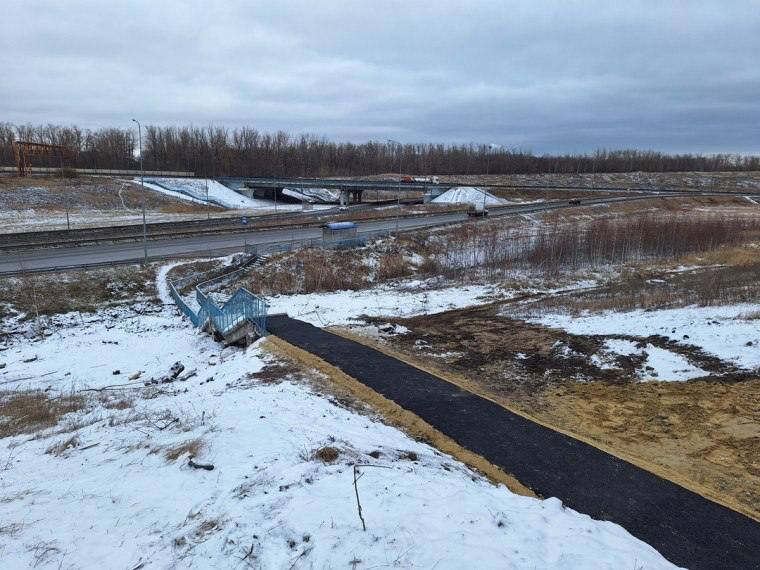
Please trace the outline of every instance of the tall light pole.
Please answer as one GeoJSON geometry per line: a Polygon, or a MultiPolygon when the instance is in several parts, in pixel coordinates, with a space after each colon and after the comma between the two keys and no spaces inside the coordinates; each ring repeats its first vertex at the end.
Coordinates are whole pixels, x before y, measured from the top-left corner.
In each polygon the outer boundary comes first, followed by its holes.
{"type": "Polygon", "coordinates": [[[139,121],[133,118],[134,119],[130,119],[138,125],[140,162],[142,195],[142,210],[143,232],[143,237],[144,255],[143,264],[147,265],[148,256],[147,251],[147,237],[146,214],[145,192],[144,179],[143,157],[142,146],[141,125],[139,121]]]}
{"type": "MultiPolygon", "coordinates": [[[[503,148],[502,145],[494,144],[496,143],[491,143],[487,148],[487,170],[486,175],[490,174],[489,173],[490,165],[490,158],[491,154],[495,149],[499,149],[503,148]]],[[[484,215],[486,210],[486,199],[487,195],[485,190],[483,190],[483,209],[484,215]]]]}
{"type": "Polygon", "coordinates": [[[396,227],[397,234],[399,230],[400,214],[400,197],[401,187],[402,167],[403,147],[401,143],[388,138],[387,142],[393,145],[398,145],[399,149],[399,172],[398,176],[397,197],[397,204],[396,227]]]}

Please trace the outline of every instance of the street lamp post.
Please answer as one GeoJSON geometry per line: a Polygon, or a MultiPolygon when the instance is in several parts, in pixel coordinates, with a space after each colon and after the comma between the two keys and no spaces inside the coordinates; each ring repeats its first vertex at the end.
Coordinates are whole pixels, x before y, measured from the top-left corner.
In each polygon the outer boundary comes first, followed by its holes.
{"type": "Polygon", "coordinates": [[[144,255],[143,264],[147,265],[148,256],[147,249],[147,237],[146,214],[145,192],[144,179],[143,156],[142,147],[141,124],[139,121],[133,118],[134,119],[130,119],[138,125],[139,146],[142,196],[142,210],[143,232],[143,237],[144,255]]]}
{"type": "Polygon", "coordinates": [[[394,145],[398,145],[399,149],[399,172],[398,176],[397,197],[397,204],[396,227],[397,234],[399,230],[400,214],[400,197],[401,187],[402,167],[403,147],[401,143],[388,138],[388,142],[394,145]]]}
{"type": "MultiPolygon", "coordinates": [[[[496,143],[491,143],[487,149],[487,170],[486,174],[489,175],[490,165],[490,158],[491,154],[494,149],[501,149],[503,145],[494,144],[496,143]]],[[[486,209],[486,199],[487,195],[485,190],[483,190],[483,210],[484,216],[486,209]]]]}

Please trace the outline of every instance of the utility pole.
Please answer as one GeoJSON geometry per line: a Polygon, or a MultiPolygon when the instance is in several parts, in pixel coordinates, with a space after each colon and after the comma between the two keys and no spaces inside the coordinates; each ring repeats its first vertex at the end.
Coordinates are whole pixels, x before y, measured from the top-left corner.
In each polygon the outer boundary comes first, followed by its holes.
{"type": "Polygon", "coordinates": [[[146,214],[145,192],[144,179],[143,156],[142,147],[141,124],[139,121],[133,118],[132,121],[138,125],[139,145],[141,179],[142,195],[142,210],[143,232],[143,239],[144,255],[143,264],[147,266],[148,257],[147,248],[147,237],[146,214]]]}
{"type": "Polygon", "coordinates": [[[401,187],[402,167],[403,147],[401,143],[388,138],[388,142],[395,146],[398,145],[399,149],[399,172],[398,176],[397,197],[396,229],[397,234],[399,232],[400,214],[400,197],[401,187]]]}

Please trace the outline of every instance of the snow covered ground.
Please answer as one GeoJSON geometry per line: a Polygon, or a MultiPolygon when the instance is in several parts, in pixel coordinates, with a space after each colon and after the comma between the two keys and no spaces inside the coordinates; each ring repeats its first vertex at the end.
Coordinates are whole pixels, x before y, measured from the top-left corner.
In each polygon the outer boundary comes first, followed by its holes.
{"type": "MultiPolygon", "coordinates": [[[[190,178],[168,178],[152,177],[146,179],[145,185],[153,190],[182,199],[197,203],[206,203],[206,179],[190,178]]],[[[249,198],[214,180],[208,179],[208,193],[209,201],[227,208],[238,209],[258,209],[275,210],[275,201],[249,198]]],[[[302,204],[277,203],[277,210],[302,210],[302,204]]]]}
{"type": "Polygon", "coordinates": [[[482,204],[485,196],[486,206],[495,206],[508,204],[508,202],[480,188],[472,187],[454,187],[444,193],[431,201],[434,203],[459,203],[482,204]]]}
{"type": "MultiPolygon", "coordinates": [[[[25,231],[43,231],[67,228],[67,220],[65,211],[35,210],[28,209],[12,211],[0,211],[0,234],[25,231]]],[[[142,224],[142,213],[138,210],[98,210],[93,212],[71,211],[69,217],[69,224],[72,229],[128,224],[142,224]]],[[[164,222],[174,222],[206,218],[206,212],[186,213],[173,213],[151,211],[147,213],[147,223],[164,222]]],[[[255,212],[251,210],[250,215],[259,214],[260,210],[255,212]]],[[[213,218],[219,217],[219,213],[213,213],[213,218]]]]}
{"type": "MultiPolygon", "coordinates": [[[[87,315],[71,314],[52,318],[52,334],[34,342],[16,334],[0,347],[0,381],[4,390],[46,389],[51,397],[87,388],[127,384],[121,389],[94,394],[84,409],[65,415],[55,427],[0,439],[0,566],[11,568],[379,568],[548,568],[565,569],[674,568],[655,551],[612,523],[596,521],[562,506],[557,499],[538,500],[514,495],[502,486],[494,486],[462,464],[370,416],[344,408],[318,392],[304,379],[285,371],[283,381],[255,373],[277,361],[258,344],[247,349],[225,348],[196,331],[169,306],[135,305],[87,315]],[[197,374],[184,382],[144,386],[145,379],[162,377],[176,360],[197,374]],[[363,533],[356,511],[352,464],[365,463],[358,485],[367,531],[363,533]],[[338,449],[335,462],[320,461],[313,452],[325,446],[338,449]],[[189,467],[190,452],[197,463],[215,465],[211,471],[189,467]],[[141,370],[140,379],[127,378],[141,370]]],[[[410,292],[394,303],[389,291],[352,304],[377,314],[458,305],[488,290],[462,287],[455,291],[430,292],[427,304],[410,292]]],[[[295,298],[296,306],[338,321],[349,318],[336,299],[319,296],[319,307],[295,298]]]]}
{"type": "Polygon", "coordinates": [[[285,195],[304,201],[312,203],[319,203],[334,204],[338,203],[340,199],[338,191],[322,188],[284,188],[282,192],[285,195]]]}
{"type": "MultiPolygon", "coordinates": [[[[727,306],[704,307],[691,306],[683,308],[656,310],[638,310],[626,312],[607,311],[599,313],[584,313],[578,316],[560,313],[550,313],[532,317],[527,320],[548,326],[561,328],[573,334],[595,334],[599,335],[622,334],[640,336],[660,335],[682,343],[695,345],[712,354],[746,369],[760,368],[760,320],[744,318],[760,311],[760,306],[753,304],[736,304],[727,306]]],[[[679,356],[667,351],[669,355],[660,354],[653,346],[646,349],[653,362],[651,366],[658,365],[658,379],[683,379],[705,375],[701,370],[683,365],[686,360],[678,361],[679,356]]]]}
{"type": "Polygon", "coordinates": [[[364,315],[372,316],[407,317],[422,314],[429,314],[483,303],[482,297],[495,297],[506,298],[513,295],[514,291],[501,289],[494,286],[474,286],[450,287],[439,289],[427,289],[422,281],[407,281],[400,284],[379,286],[371,289],[355,291],[340,291],[329,293],[319,293],[269,297],[270,313],[286,313],[290,316],[320,327],[348,324],[364,315]]]}

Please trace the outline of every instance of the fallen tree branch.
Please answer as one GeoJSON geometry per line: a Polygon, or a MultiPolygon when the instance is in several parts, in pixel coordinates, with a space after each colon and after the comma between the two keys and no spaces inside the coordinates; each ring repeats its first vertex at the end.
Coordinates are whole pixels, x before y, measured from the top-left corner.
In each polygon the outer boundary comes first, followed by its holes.
{"type": "Polygon", "coordinates": [[[188,463],[189,466],[196,469],[201,469],[205,470],[210,471],[214,470],[215,466],[212,464],[205,464],[197,463],[193,461],[193,456],[190,456],[188,463]]]}
{"type": "Polygon", "coordinates": [[[381,468],[390,469],[393,467],[383,465],[367,464],[353,464],[353,483],[355,490],[356,499],[357,503],[358,515],[362,524],[363,529],[366,533],[366,524],[362,512],[362,507],[361,507],[357,483],[359,478],[364,475],[359,473],[359,467],[381,468]]]}

